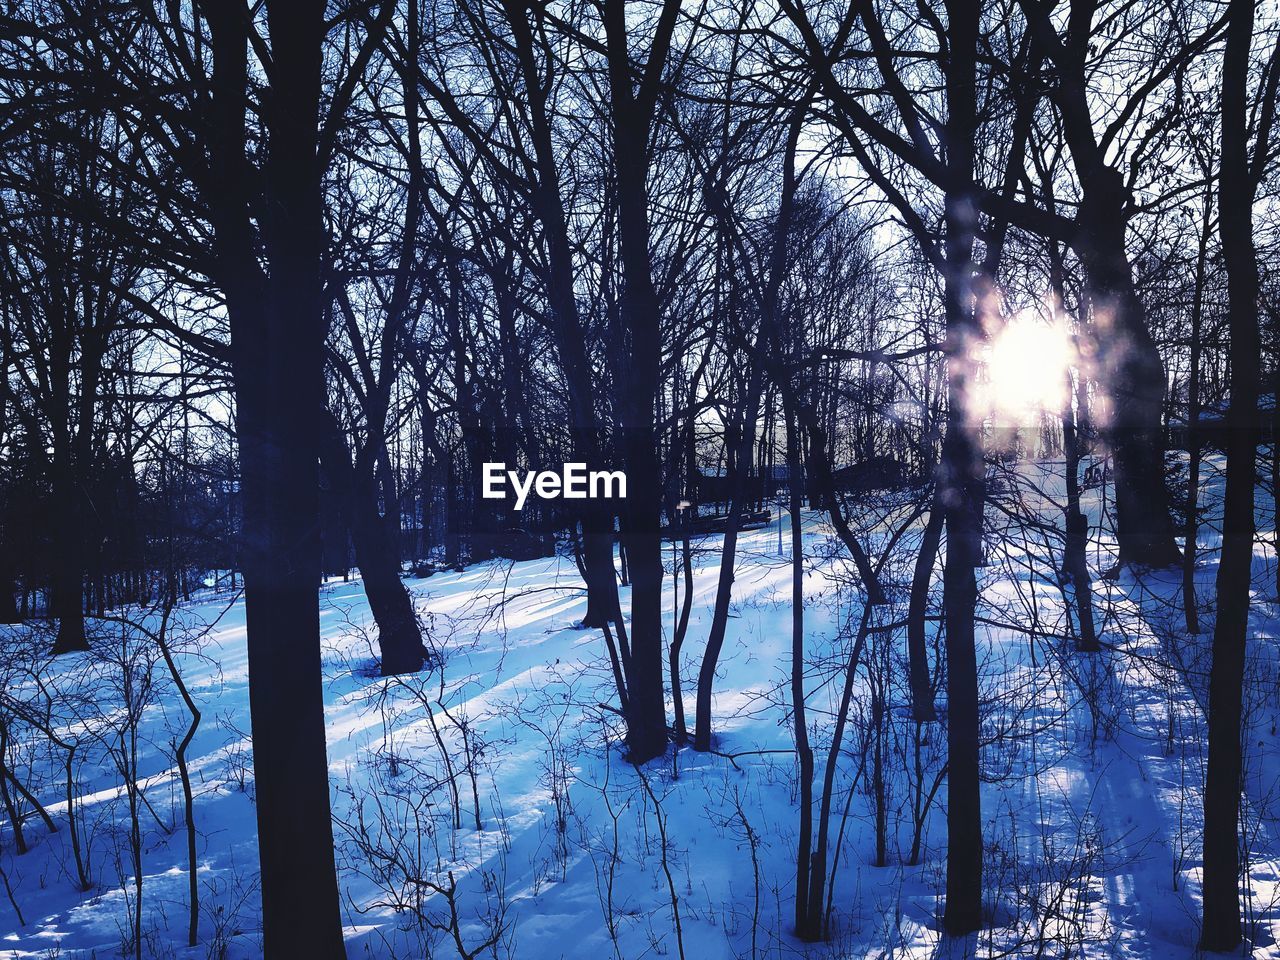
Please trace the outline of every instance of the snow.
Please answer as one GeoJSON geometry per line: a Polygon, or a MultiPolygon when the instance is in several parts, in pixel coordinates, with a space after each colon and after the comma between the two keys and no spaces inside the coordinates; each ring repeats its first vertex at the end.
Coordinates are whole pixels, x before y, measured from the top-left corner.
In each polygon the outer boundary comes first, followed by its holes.
{"type": "MultiPolygon", "coordinates": [[[[837,863],[829,941],[805,946],[791,934],[798,799],[789,706],[790,554],[775,525],[742,535],[729,631],[715,693],[716,755],[683,749],[638,771],[623,760],[608,661],[598,633],[577,628],[586,600],[572,559],[488,563],[409,582],[443,666],[412,677],[380,679],[372,669],[372,622],[358,581],[326,583],[321,595],[326,709],[338,860],[350,957],[457,957],[445,893],[453,883],[464,949],[498,938],[481,956],[528,958],[1070,956],[1144,958],[1189,957],[1196,953],[1204,712],[1217,534],[1203,527],[1198,588],[1206,633],[1187,635],[1181,619],[1181,577],[1159,573],[1093,585],[1104,653],[1079,655],[1052,560],[1062,547],[1051,534],[991,509],[982,584],[983,811],[991,930],[955,943],[940,939],[938,926],[945,861],[945,783],[922,819],[920,862],[908,866],[914,813],[942,776],[944,729],[909,721],[901,629],[871,633],[837,770],[831,829],[837,863]],[[871,765],[873,690],[883,690],[887,867],[874,867],[876,822],[871,765]]],[[[9,821],[0,834],[0,867],[11,896],[0,896],[0,958],[116,956],[128,946],[135,885],[128,844],[129,688],[139,716],[136,758],[142,836],[144,957],[258,957],[256,850],[243,600],[209,592],[178,610],[170,630],[179,669],[204,716],[189,751],[199,841],[200,945],[186,948],[187,873],[181,787],[172,754],[189,718],[153,642],[119,618],[99,622],[95,652],[50,661],[46,628],[9,628],[0,639],[10,763],[60,827],[54,834],[33,814],[22,825],[31,850],[18,855],[9,821]],[[72,799],[92,885],[80,891],[67,821],[65,754],[29,721],[34,717],[75,751],[72,799]]],[[[1252,955],[1280,958],[1280,874],[1277,638],[1274,549],[1255,551],[1256,597],[1250,647],[1245,818],[1252,955]]],[[[852,573],[822,517],[806,513],[806,685],[819,789],[845,665],[863,607],[852,573]]],[[[698,539],[695,604],[681,671],[691,723],[698,665],[712,613],[720,537],[698,539]]],[[[1060,523],[1060,464],[1025,464],[1008,482],[1052,524],[1060,523]]],[[[1109,542],[1096,531],[1105,506],[1098,490],[1086,495],[1096,534],[1089,558],[1096,571],[1110,567],[1109,542]]],[[[889,582],[908,581],[919,519],[884,568],[889,582]]],[[[874,548],[908,515],[901,508],[875,530],[874,548]]],[[[1220,462],[1206,469],[1209,498],[1220,497],[1220,462]]],[[[1260,530],[1275,527],[1270,501],[1258,505],[1260,530]]],[[[880,626],[902,614],[896,606],[873,615],[880,626]]]]}

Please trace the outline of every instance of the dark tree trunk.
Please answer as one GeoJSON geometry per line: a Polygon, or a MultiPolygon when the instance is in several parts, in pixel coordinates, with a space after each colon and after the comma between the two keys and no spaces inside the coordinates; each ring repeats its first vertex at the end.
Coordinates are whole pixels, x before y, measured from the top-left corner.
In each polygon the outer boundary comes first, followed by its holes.
{"type": "Polygon", "coordinates": [[[1078,417],[1083,415],[1085,397],[1083,388],[1078,391],[1078,403],[1073,408],[1071,375],[1066,372],[1066,398],[1062,417],[1064,437],[1064,467],[1067,497],[1065,508],[1066,534],[1064,552],[1064,573],[1070,581],[1075,603],[1079,628],[1076,646],[1083,652],[1097,652],[1100,648],[1093,615],[1091,580],[1087,562],[1087,550],[1089,527],[1088,519],[1080,507],[1079,465],[1081,457],[1081,432],[1078,417]]]}
{"type": "Polygon", "coordinates": [[[789,416],[786,425],[786,452],[789,477],[792,553],[792,640],[790,676],[793,724],[799,770],[799,830],[797,844],[795,914],[796,935],[806,942],[815,942],[821,938],[820,916],[810,912],[810,876],[813,836],[813,812],[814,754],[808,738],[806,705],[804,685],[803,548],[801,508],[803,496],[797,426],[789,416]]]}
{"type": "MultiPolygon", "coordinates": [[[[743,513],[765,385],[765,370],[769,368],[790,397],[795,393],[786,371],[771,351],[781,331],[778,314],[778,299],[787,264],[787,242],[792,220],[797,183],[795,156],[804,111],[798,111],[790,124],[783,161],[783,179],[778,211],[775,221],[763,295],[760,300],[761,319],[750,357],[741,419],[735,436],[731,430],[726,437],[727,474],[730,505],[720,565],[713,619],[699,675],[696,707],[694,748],[701,751],[711,750],[711,702],[716,670],[726,631],[734,579],[737,539],[743,513]]],[[[843,521],[832,490],[832,516],[843,521]]],[[[852,547],[856,559],[861,546],[854,539],[852,547]]],[[[797,462],[790,468],[798,473],[800,468],[797,462]]],[[[798,457],[798,440],[792,437],[798,457]]],[[[792,402],[789,409],[795,410],[799,403],[792,402]]],[[[761,472],[761,494],[764,486],[761,472]]]]}
{"type": "Polygon", "coordinates": [[[379,510],[375,476],[352,466],[345,441],[335,420],[326,412],[319,417],[325,425],[322,440],[322,461],[341,505],[341,510],[349,526],[365,593],[378,628],[381,674],[385,676],[416,672],[422,668],[424,656],[422,637],[411,598],[400,576],[398,511],[391,510],[384,516],[379,510]]]}
{"type": "Polygon", "coordinates": [[[1125,219],[1122,213],[1127,195],[1120,173],[1099,162],[1084,180],[1084,198],[1077,217],[1081,230],[1073,245],[1084,264],[1098,347],[1099,382],[1108,394],[1110,408],[1105,431],[1115,466],[1116,534],[1119,546],[1118,564],[1165,568],[1180,563],[1165,481],[1162,408],[1166,384],[1164,366],[1148,328],[1144,308],[1135,288],[1125,245],[1125,219]]]}
{"type": "Polygon", "coordinates": [[[1164,568],[1180,562],[1164,474],[1165,445],[1161,419],[1166,377],[1160,354],[1148,329],[1146,313],[1135,287],[1125,242],[1130,198],[1122,173],[1108,163],[1104,146],[1099,142],[1088,87],[1089,32],[1097,6],[1094,0],[1071,0],[1068,36],[1059,37],[1045,7],[1027,6],[1029,27],[1043,51],[1052,57],[1058,78],[1050,93],[1058,107],[1063,132],[1082,191],[1071,244],[1083,265],[1097,351],[1098,383],[1112,406],[1103,430],[1114,458],[1116,497],[1116,535],[1119,542],[1118,567],[1128,565],[1164,568]]]}
{"type": "Polygon", "coordinates": [[[977,381],[969,353],[972,342],[982,337],[973,302],[973,243],[977,224],[973,185],[976,96],[975,86],[978,7],[967,0],[948,0],[950,56],[946,77],[948,115],[945,131],[948,179],[945,200],[945,298],[948,393],[947,427],[939,476],[940,498],[945,510],[947,552],[943,578],[943,610],[946,638],[948,692],[948,846],[944,926],[949,935],[965,935],[982,925],[982,837],[979,762],[979,705],[974,623],[977,594],[975,570],[980,561],[985,478],[981,434],[981,414],[970,411],[970,394],[977,381]]]}
{"type": "MultiPolygon", "coordinates": [[[[676,618],[672,641],[668,654],[673,704],[673,732],[676,743],[682,745],[689,740],[683,696],[680,659],[684,642],[687,637],[693,602],[694,578],[691,542],[686,529],[680,539],[681,563],[684,591],[676,618]]],[[[697,480],[696,423],[694,411],[696,392],[690,388],[687,406],[688,411],[681,436],[685,471],[684,490],[691,492],[695,489],[697,480]]],[[[675,507],[673,515],[677,524],[683,529],[689,518],[689,510],[694,508],[686,502],[675,507]]],[[[696,383],[699,376],[695,376],[691,383],[696,383]]]]}
{"type": "MultiPolygon", "coordinates": [[[[1100,649],[1093,616],[1091,579],[1087,561],[1089,523],[1080,506],[1079,464],[1083,453],[1082,428],[1086,415],[1087,396],[1083,371],[1079,372],[1074,383],[1069,369],[1064,371],[1064,399],[1061,417],[1063,428],[1064,474],[1066,497],[1064,512],[1065,534],[1063,565],[1063,577],[1071,583],[1079,627],[1076,646],[1081,652],[1096,652],[1100,649]]],[[[1052,296],[1055,315],[1065,316],[1064,288],[1061,252],[1057,244],[1050,242],[1052,296]]]]}
{"type": "Polygon", "coordinates": [[[813,408],[797,395],[788,382],[781,386],[785,396],[788,391],[794,394],[788,399],[808,438],[808,456],[806,460],[806,478],[815,504],[826,510],[838,537],[850,552],[866,591],[869,603],[874,606],[886,604],[887,598],[871,565],[868,555],[846,520],[836,486],[827,445],[827,432],[823,429],[813,408]]]}
{"type": "Polygon", "coordinates": [[[730,507],[722,547],[713,617],[698,679],[693,747],[699,751],[709,751],[712,744],[711,704],[716,670],[726,633],[733,586],[737,539],[746,504],[747,489],[758,422],[763,379],[760,361],[753,359],[741,419],[735,437],[735,450],[729,468],[730,507]]]}
{"type": "Polygon", "coordinates": [[[55,511],[53,522],[53,565],[51,574],[49,608],[51,616],[57,619],[58,627],[52,650],[53,655],[89,650],[85,627],[84,594],[84,547],[78,486],[70,463],[55,463],[53,483],[55,511]]]}
{"type": "Polygon", "coordinates": [[[649,132],[657,97],[655,69],[661,71],[679,3],[665,4],[650,53],[651,63],[639,93],[633,89],[633,69],[629,49],[625,0],[605,0],[603,15],[611,108],[612,157],[617,192],[619,251],[622,267],[621,319],[629,344],[617,397],[622,452],[629,480],[622,535],[632,587],[628,696],[627,739],[631,760],[640,763],[665,753],[668,738],[664,704],[661,608],[662,565],[660,536],[662,487],[656,450],[655,407],[660,383],[661,311],[651,272],[647,185],[649,132]]]}
{"type": "Polygon", "coordinates": [[[602,628],[612,622],[619,622],[621,617],[617,588],[617,571],[614,564],[612,518],[605,510],[588,506],[582,511],[582,572],[587,590],[587,606],[581,625],[590,628],[602,628]]]}
{"type": "Polygon", "coordinates": [[[917,722],[932,722],[937,719],[932,682],[927,659],[926,626],[930,585],[939,550],[944,523],[945,512],[935,496],[915,562],[908,608],[907,633],[909,685],[911,693],[913,719],[917,722]]]}
{"type": "Polygon", "coordinates": [[[673,705],[673,733],[676,744],[683,745],[689,741],[682,687],[680,655],[687,635],[692,606],[694,584],[691,543],[687,535],[680,539],[681,559],[681,572],[675,576],[683,576],[684,592],[676,618],[672,641],[668,653],[668,659],[673,705]]]}
{"type": "MultiPolygon", "coordinates": [[[[12,562],[7,559],[0,558],[0,624],[15,624],[21,622],[21,618],[17,598],[17,583],[12,562]]],[[[0,543],[0,548],[7,556],[11,547],[6,543],[0,543]]]]}
{"type": "Polygon", "coordinates": [[[1200,374],[1202,351],[1201,337],[1203,312],[1203,299],[1208,245],[1211,232],[1212,191],[1209,187],[1206,192],[1197,258],[1190,329],[1190,370],[1188,384],[1187,434],[1188,474],[1183,555],[1183,598],[1186,629],[1191,634],[1200,634],[1200,627],[1195,584],[1197,553],[1199,494],[1201,468],[1200,417],[1200,374]]]}
{"type": "Polygon", "coordinates": [[[381,675],[387,676],[416,672],[423,668],[424,648],[417,618],[411,598],[400,576],[400,566],[396,559],[396,530],[364,497],[360,497],[361,503],[352,505],[352,538],[366,596],[377,625],[381,675]]]}
{"type": "Polygon", "coordinates": [[[214,51],[212,147],[218,194],[210,198],[217,256],[230,317],[243,505],[243,551],[252,727],[265,957],[345,958],[333,845],[323,703],[317,590],[320,561],[318,483],[325,327],[321,298],[322,217],[317,141],[324,3],[291,4],[270,0],[266,6],[273,61],[263,114],[268,131],[263,234],[269,277],[258,273],[247,212],[254,189],[244,152],[247,78],[247,20],[230,6],[207,5],[214,51]]]}
{"type": "Polygon", "coordinates": [[[1228,289],[1231,374],[1226,446],[1227,459],[1222,551],[1217,580],[1217,614],[1213,638],[1208,711],[1208,764],[1204,797],[1203,919],[1200,946],[1206,950],[1233,950],[1242,940],[1239,885],[1240,873],[1238,818],[1242,785],[1242,698],[1253,557],[1256,430],[1259,385],[1258,270],[1252,231],[1253,182],[1248,161],[1247,89],[1254,14],[1253,0],[1231,0],[1222,78],[1222,141],[1219,192],[1220,229],[1228,289]]]}
{"type": "MultiPolygon", "coordinates": [[[[573,252],[568,231],[568,221],[561,192],[558,160],[552,137],[546,87],[536,58],[533,35],[524,4],[504,2],[524,85],[537,166],[537,178],[531,189],[532,206],[542,226],[547,262],[547,293],[552,321],[552,330],[568,394],[569,424],[575,458],[592,469],[603,469],[598,423],[591,390],[594,380],[575,292],[573,252]]],[[[613,552],[614,513],[602,504],[587,499],[580,513],[583,536],[582,567],[587,593],[587,608],[582,621],[584,627],[606,629],[611,620],[622,627],[613,552]]]]}

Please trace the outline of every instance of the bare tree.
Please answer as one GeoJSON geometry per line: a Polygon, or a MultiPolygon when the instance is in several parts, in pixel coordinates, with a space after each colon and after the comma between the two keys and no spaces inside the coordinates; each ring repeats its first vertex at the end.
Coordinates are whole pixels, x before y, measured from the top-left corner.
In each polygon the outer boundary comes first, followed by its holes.
{"type": "MultiPolygon", "coordinates": [[[[1239,895],[1240,866],[1238,824],[1242,778],[1242,700],[1252,575],[1259,379],[1258,266],[1253,237],[1253,209],[1255,196],[1270,147],[1269,141],[1276,108],[1275,98],[1261,104],[1254,148],[1250,150],[1249,86],[1255,11],[1251,0],[1233,0],[1228,9],[1227,39],[1223,55],[1221,153],[1218,190],[1220,232],[1227,275],[1231,366],[1230,400],[1227,415],[1227,470],[1223,525],[1223,546],[1217,581],[1218,612],[1214,630],[1208,704],[1209,750],[1204,796],[1204,856],[1202,949],[1231,950],[1242,940],[1239,895]]],[[[1280,60],[1280,40],[1269,64],[1273,74],[1280,60]]]]}

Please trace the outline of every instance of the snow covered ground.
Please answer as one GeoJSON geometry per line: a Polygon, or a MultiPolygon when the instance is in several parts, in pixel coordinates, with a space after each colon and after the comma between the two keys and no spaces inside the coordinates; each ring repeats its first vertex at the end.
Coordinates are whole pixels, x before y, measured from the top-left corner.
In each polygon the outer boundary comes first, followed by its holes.
{"type": "MultiPolygon", "coordinates": [[[[937,931],[945,852],[944,729],[910,721],[904,680],[903,591],[874,615],[835,780],[831,836],[835,870],[828,942],[803,945],[791,933],[798,797],[790,718],[790,551],[776,524],[741,538],[734,604],[715,702],[717,754],[679,750],[639,771],[622,760],[607,657],[598,633],[575,628],[586,601],[572,559],[488,563],[410,583],[442,665],[413,678],[380,679],[372,671],[371,619],[358,582],[326,584],[321,598],[335,842],[352,957],[683,958],[1015,956],[1192,957],[1196,941],[1208,634],[1187,635],[1181,616],[1181,578],[1169,573],[1095,584],[1102,654],[1077,654],[1052,559],[1061,548],[1051,532],[1015,522],[1014,497],[1060,523],[1042,465],[1010,480],[989,518],[981,629],[986,894],[993,929],[960,943],[940,943],[937,931]],[[879,834],[887,865],[875,866],[879,834]]],[[[2,640],[4,746],[10,769],[50,814],[56,833],[10,788],[28,850],[20,854],[10,816],[0,832],[0,958],[131,956],[138,891],[132,841],[141,852],[141,939],[144,957],[257,957],[255,829],[242,600],[212,594],[179,609],[165,632],[202,719],[187,751],[198,835],[199,945],[187,948],[187,844],[176,749],[191,719],[154,640],[123,617],[99,622],[94,653],[49,661],[49,636],[39,627],[8,630],[2,640]]],[[[1280,958],[1280,764],[1274,550],[1257,547],[1246,811],[1252,955],[1280,958]]],[[[862,614],[861,597],[824,521],[806,514],[806,684],[820,785],[846,661],[862,614]]],[[[686,714],[692,719],[698,662],[711,616],[720,539],[699,539],[694,611],[683,666],[686,714]]],[[[919,519],[885,562],[889,583],[908,583],[919,519]]],[[[1201,605],[1212,596],[1216,534],[1202,529],[1201,605]]],[[[877,547],[911,514],[902,506],[875,533],[877,547]]],[[[1099,571],[1111,565],[1101,536],[1089,557],[1099,571]]],[[[1266,544],[1275,525],[1269,501],[1258,510],[1266,544]]],[[[1105,508],[1095,490],[1088,501],[1096,525],[1105,508]]],[[[1210,468],[1211,498],[1221,482],[1210,468]]]]}

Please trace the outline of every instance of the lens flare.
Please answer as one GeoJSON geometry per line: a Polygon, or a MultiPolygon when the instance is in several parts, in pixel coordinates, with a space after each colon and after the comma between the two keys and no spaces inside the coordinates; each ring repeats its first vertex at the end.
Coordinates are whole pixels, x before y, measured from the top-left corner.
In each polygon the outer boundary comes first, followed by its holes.
{"type": "Polygon", "coordinates": [[[998,421],[1020,424],[1033,422],[1044,412],[1060,413],[1067,400],[1067,375],[1076,355],[1072,340],[1063,324],[1031,315],[1020,314],[1010,319],[990,338],[985,359],[985,380],[981,391],[987,415],[998,421]]]}

